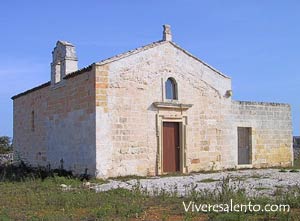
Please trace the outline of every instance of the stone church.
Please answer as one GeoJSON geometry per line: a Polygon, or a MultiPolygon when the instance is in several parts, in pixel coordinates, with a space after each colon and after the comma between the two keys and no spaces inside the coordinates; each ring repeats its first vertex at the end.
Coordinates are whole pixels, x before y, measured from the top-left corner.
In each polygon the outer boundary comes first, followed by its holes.
{"type": "Polygon", "coordinates": [[[58,41],[52,53],[53,59],[51,66],[51,80],[41,85],[12,97],[14,109],[14,146],[17,155],[26,162],[34,166],[44,166],[49,165],[53,168],[61,167],[79,174],[86,172],[100,178],[130,175],[150,176],[176,172],[189,173],[193,171],[218,170],[233,168],[255,168],[281,166],[289,166],[293,164],[291,110],[289,104],[257,102],[233,101],[232,95],[231,79],[227,76],[191,54],[173,42],[170,25],[163,25],[163,39],[147,45],[92,64],[78,71],[75,47],[70,42],[58,41]]]}

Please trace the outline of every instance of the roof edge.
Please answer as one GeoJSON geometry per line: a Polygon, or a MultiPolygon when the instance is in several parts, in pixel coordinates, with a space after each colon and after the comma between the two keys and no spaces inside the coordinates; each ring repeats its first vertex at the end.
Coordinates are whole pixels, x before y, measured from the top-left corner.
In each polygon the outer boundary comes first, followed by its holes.
{"type": "MultiPolygon", "coordinates": [[[[26,95],[30,93],[38,90],[51,85],[51,81],[49,81],[47,82],[42,84],[38,86],[37,86],[25,91],[11,97],[12,101],[13,100],[22,96],[26,95]]],[[[67,75],[62,79],[69,79],[77,76],[88,71],[92,70],[94,63],[90,65],[78,70],[67,75]]]]}
{"type": "MultiPolygon", "coordinates": [[[[69,74],[64,77],[63,79],[69,79],[79,75],[85,72],[92,70],[94,64],[95,65],[102,65],[116,61],[125,58],[129,56],[152,48],[163,44],[169,43],[189,56],[193,58],[204,65],[223,77],[229,79],[231,78],[227,76],[221,72],[204,62],[172,41],[169,41],[159,40],[143,46],[121,53],[106,59],[91,64],[87,66],[69,74]]],[[[11,98],[13,100],[17,98],[27,94],[45,87],[50,86],[51,82],[49,81],[45,83],[33,88],[21,93],[16,95],[11,98]]]]}
{"type": "Polygon", "coordinates": [[[67,79],[72,78],[88,71],[91,71],[93,67],[93,65],[96,63],[93,63],[76,71],[70,73],[63,77],[63,79],[67,79]]]}
{"type": "Polygon", "coordinates": [[[10,98],[13,100],[15,100],[15,99],[30,93],[46,87],[50,86],[51,82],[49,81],[47,82],[35,87],[23,92],[16,95],[10,98]]]}
{"type": "Polygon", "coordinates": [[[174,42],[173,41],[169,41],[169,43],[173,44],[172,45],[186,54],[191,57],[198,61],[209,68],[223,77],[230,79],[231,79],[231,78],[224,74],[220,71],[211,66],[200,59],[189,52],[178,45],[174,42]]]}
{"type": "Polygon", "coordinates": [[[143,46],[124,52],[108,58],[95,63],[97,65],[102,65],[116,61],[127,57],[131,55],[136,54],[140,52],[144,51],[157,46],[160,45],[167,43],[169,41],[159,40],[143,46]]]}
{"type": "Polygon", "coordinates": [[[103,65],[109,63],[125,58],[129,56],[149,49],[166,43],[169,43],[189,56],[193,58],[199,62],[215,72],[225,78],[230,79],[232,79],[220,71],[214,68],[200,59],[181,47],[174,42],[173,41],[169,41],[159,40],[160,41],[153,42],[149,44],[121,53],[106,59],[100,61],[95,63],[97,65],[103,65]]]}

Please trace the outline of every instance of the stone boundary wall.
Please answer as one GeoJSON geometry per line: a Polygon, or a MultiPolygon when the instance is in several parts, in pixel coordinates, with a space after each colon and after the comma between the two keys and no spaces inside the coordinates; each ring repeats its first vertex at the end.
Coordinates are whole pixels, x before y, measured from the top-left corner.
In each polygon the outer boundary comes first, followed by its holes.
{"type": "Polygon", "coordinates": [[[292,147],[293,143],[292,127],[291,110],[290,105],[278,103],[255,102],[239,101],[233,101],[233,112],[235,120],[235,127],[252,127],[252,163],[253,167],[291,166],[293,159],[293,151],[292,147]]]}
{"type": "Polygon", "coordinates": [[[300,137],[298,136],[294,136],[293,139],[293,147],[296,148],[300,148],[300,137]]]}
{"type": "Polygon", "coordinates": [[[294,160],[299,159],[300,155],[300,148],[293,148],[294,156],[294,160]]]}
{"type": "Polygon", "coordinates": [[[12,163],[14,154],[12,152],[10,153],[4,154],[0,154],[0,165],[10,163],[12,163]]]}

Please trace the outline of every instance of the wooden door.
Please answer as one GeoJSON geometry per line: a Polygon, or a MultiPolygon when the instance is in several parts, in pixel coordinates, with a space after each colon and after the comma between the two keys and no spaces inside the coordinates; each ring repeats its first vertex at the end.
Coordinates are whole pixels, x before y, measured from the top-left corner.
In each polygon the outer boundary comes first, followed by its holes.
{"type": "Polygon", "coordinates": [[[245,127],[238,127],[238,164],[250,164],[251,162],[251,128],[245,127]]]}
{"type": "Polygon", "coordinates": [[[163,125],[163,172],[175,172],[180,171],[180,152],[179,131],[179,123],[175,122],[164,122],[163,125]]]}

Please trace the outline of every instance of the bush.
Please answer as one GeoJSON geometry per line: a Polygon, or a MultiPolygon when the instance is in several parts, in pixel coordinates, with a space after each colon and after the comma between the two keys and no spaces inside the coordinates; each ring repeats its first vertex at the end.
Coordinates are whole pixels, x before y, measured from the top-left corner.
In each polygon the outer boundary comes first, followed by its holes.
{"type": "Polygon", "coordinates": [[[11,138],[7,136],[0,136],[0,154],[3,153],[7,153],[12,151],[12,147],[11,138]]]}
{"type": "Polygon", "coordinates": [[[22,160],[20,163],[16,164],[4,165],[0,165],[0,182],[20,182],[28,180],[34,180],[39,179],[43,180],[49,177],[59,176],[64,177],[72,178],[76,178],[72,173],[71,171],[67,171],[63,169],[50,169],[50,166],[46,167],[38,166],[40,167],[33,167],[24,163],[22,160]]]}

